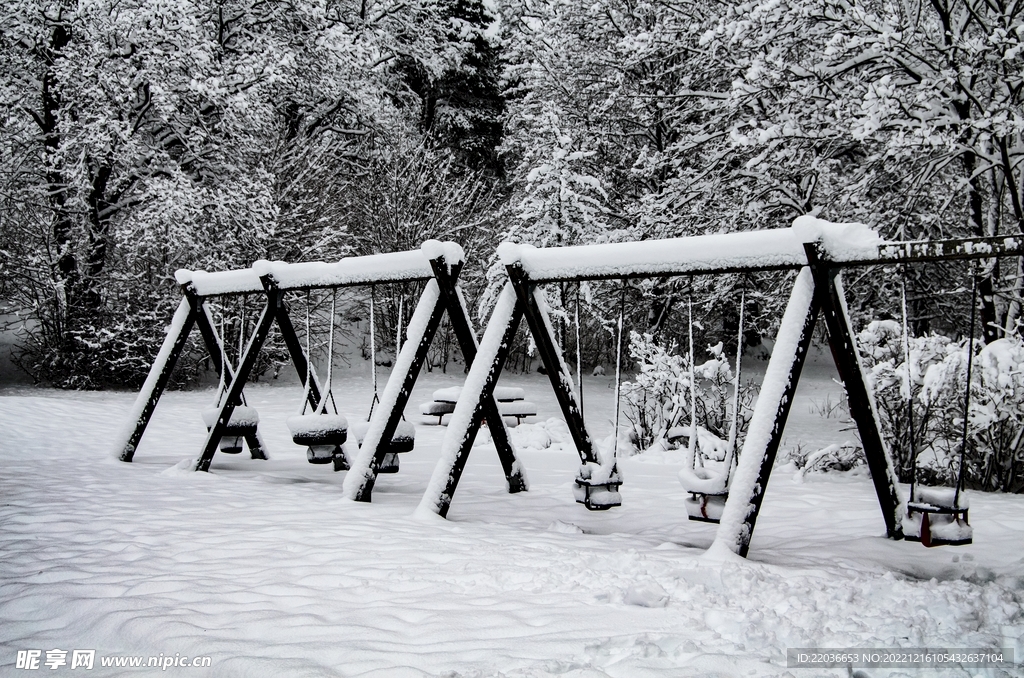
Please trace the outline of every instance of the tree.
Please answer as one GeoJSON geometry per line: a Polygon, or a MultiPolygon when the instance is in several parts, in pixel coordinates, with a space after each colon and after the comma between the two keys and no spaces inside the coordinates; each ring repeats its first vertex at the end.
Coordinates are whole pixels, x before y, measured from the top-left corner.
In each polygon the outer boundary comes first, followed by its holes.
{"type": "Polygon", "coordinates": [[[141,377],[137,359],[122,371],[124,346],[107,338],[126,333],[144,337],[132,356],[145,355],[160,338],[159,327],[130,310],[129,299],[151,309],[174,298],[173,269],[242,267],[257,258],[339,256],[351,247],[336,231],[336,206],[349,181],[363,172],[367,135],[407,124],[402,111],[410,97],[391,64],[401,57],[443,68],[436,56],[444,28],[432,3],[383,2],[267,3],[254,1],[148,3],[143,1],[41,4],[18,0],[0,9],[0,65],[12,80],[0,92],[5,129],[10,135],[3,155],[4,199],[17,206],[1,224],[12,245],[0,254],[5,290],[14,306],[33,321],[26,363],[38,376],[71,385],[125,384],[141,377]]]}

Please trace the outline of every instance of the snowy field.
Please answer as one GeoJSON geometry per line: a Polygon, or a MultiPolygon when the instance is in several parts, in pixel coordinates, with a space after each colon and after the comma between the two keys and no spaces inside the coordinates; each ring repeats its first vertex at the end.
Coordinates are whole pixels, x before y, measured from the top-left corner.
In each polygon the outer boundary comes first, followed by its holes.
{"type": "MultiPolygon", "coordinates": [[[[132,465],[117,462],[108,453],[135,394],[59,392],[18,387],[0,392],[0,675],[34,675],[14,667],[18,650],[69,650],[67,666],[38,672],[63,676],[76,649],[96,649],[95,675],[323,676],[616,676],[849,676],[848,669],[786,669],[787,647],[893,647],[1011,648],[1024,657],[1024,496],[971,494],[974,545],[927,549],[916,543],[888,541],[870,482],[864,474],[797,477],[793,466],[775,468],[747,561],[706,558],[715,527],[687,521],[678,480],[681,454],[666,453],[623,460],[623,507],[595,514],[574,503],[571,488],[579,457],[542,423],[559,413],[545,376],[505,375],[500,384],[525,387],[540,416],[513,432],[532,489],[508,496],[492,445],[481,442],[471,457],[447,521],[413,515],[433,468],[444,431],[414,413],[436,388],[460,384],[462,375],[423,374],[407,412],[417,426],[417,450],[402,457],[402,473],[378,478],[371,505],[341,499],[342,473],[305,463],[305,450],[292,445],[284,422],[302,398],[297,384],[249,386],[246,394],[259,412],[270,461],[216,455],[210,474],[183,472],[178,463],[195,456],[205,436],[199,413],[212,400],[212,391],[166,393],[132,465]],[[211,668],[104,669],[101,656],[210,656],[211,668]]],[[[840,421],[813,411],[839,398],[830,364],[808,365],[783,447],[813,449],[855,437],[840,421]]],[[[372,390],[364,367],[336,375],[338,403],[351,422],[365,417],[372,390]]],[[[611,433],[612,379],[586,378],[587,421],[599,439],[611,433]]],[[[1019,663],[1016,669],[924,670],[867,669],[852,676],[1024,676],[1019,663]]]]}

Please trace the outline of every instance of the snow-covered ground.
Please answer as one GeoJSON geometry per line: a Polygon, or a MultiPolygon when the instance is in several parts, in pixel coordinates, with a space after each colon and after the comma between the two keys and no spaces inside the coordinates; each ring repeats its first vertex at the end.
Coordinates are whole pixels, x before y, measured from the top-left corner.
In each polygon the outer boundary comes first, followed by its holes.
{"type": "MultiPolygon", "coordinates": [[[[971,494],[974,545],[927,549],[916,543],[888,541],[869,480],[864,474],[797,477],[792,467],[776,467],[746,562],[704,558],[716,527],[687,521],[677,477],[682,454],[670,452],[623,460],[622,508],[593,514],[573,502],[571,484],[580,462],[568,445],[543,446],[560,427],[543,423],[559,414],[546,376],[504,375],[500,384],[523,387],[539,409],[538,423],[515,430],[531,491],[509,496],[492,445],[481,442],[471,457],[447,520],[413,515],[437,459],[444,430],[415,413],[434,389],[459,384],[463,374],[423,374],[407,412],[417,426],[417,450],[402,457],[401,473],[378,478],[371,505],[342,499],[343,473],[305,463],[305,450],[291,444],[284,420],[297,411],[302,391],[296,384],[249,386],[249,403],[259,410],[270,461],[217,455],[210,474],[186,472],[178,463],[195,456],[205,436],[199,413],[213,399],[210,391],[166,393],[132,465],[117,462],[108,453],[135,394],[59,392],[18,387],[0,393],[0,675],[32,675],[14,667],[18,650],[96,649],[95,675],[324,676],[849,676],[847,669],[786,669],[787,647],[892,647],[1011,648],[1024,657],[1024,496],[971,494]],[[103,656],[211,656],[212,668],[103,669],[103,656]]],[[[808,365],[783,447],[817,448],[856,437],[838,419],[821,417],[815,405],[839,400],[829,364],[808,365]]],[[[336,375],[338,402],[350,422],[365,417],[372,393],[365,365],[336,375]]],[[[597,437],[611,433],[612,377],[587,377],[586,416],[597,437]]],[[[863,675],[1023,676],[1017,669],[923,670],[867,669],[863,675]]]]}

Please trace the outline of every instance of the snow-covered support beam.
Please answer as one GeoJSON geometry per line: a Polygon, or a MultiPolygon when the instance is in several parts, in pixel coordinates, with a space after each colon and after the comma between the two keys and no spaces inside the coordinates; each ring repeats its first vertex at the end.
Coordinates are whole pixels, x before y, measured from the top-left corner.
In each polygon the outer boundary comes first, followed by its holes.
{"type": "Polygon", "coordinates": [[[114,451],[121,461],[131,462],[155,408],[169,380],[177,361],[183,350],[197,316],[197,309],[188,297],[183,297],[167,329],[165,338],[148,374],[147,378],[134,403],[124,431],[117,441],[114,451]]]}
{"type": "Polygon", "coordinates": [[[263,292],[264,287],[261,279],[267,276],[281,291],[334,288],[382,283],[424,281],[432,277],[432,272],[427,257],[419,250],[408,251],[344,258],[334,263],[322,262],[288,263],[283,262],[257,261],[250,268],[217,272],[181,271],[191,279],[195,292],[201,296],[231,295],[263,292]]]}
{"type": "Polygon", "coordinates": [[[232,377],[224,397],[215,423],[210,429],[201,454],[195,465],[195,471],[209,471],[211,462],[221,439],[224,435],[234,409],[241,401],[241,393],[256,362],[259,353],[266,340],[275,317],[274,305],[281,302],[281,292],[268,293],[267,301],[262,310],[256,328],[246,346],[238,368],[232,377]]]}
{"type": "MultiPolygon", "coordinates": [[[[344,493],[348,498],[365,502],[371,501],[373,487],[388,447],[380,445],[382,441],[390,441],[394,435],[434,335],[444,314],[445,308],[441,302],[436,280],[429,280],[407,327],[407,339],[396,359],[392,373],[381,395],[379,403],[370,419],[368,428],[356,459],[351,464],[351,468],[343,484],[344,493]]],[[[344,470],[336,465],[335,470],[344,470]]]]}
{"type": "Polygon", "coordinates": [[[807,243],[805,247],[815,285],[815,293],[825,321],[831,352],[848,398],[851,415],[856,423],[889,538],[902,539],[902,519],[905,512],[905,505],[899,495],[897,478],[892,460],[879,426],[877,410],[860,358],[850,323],[840,271],[825,259],[819,243],[807,243]]]}
{"type": "Polygon", "coordinates": [[[430,240],[423,243],[419,251],[421,258],[428,262],[430,277],[407,329],[407,338],[371,419],[359,452],[343,485],[346,496],[357,501],[370,501],[374,484],[387,450],[381,441],[390,441],[394,435],[443,316],[447,312],[454,327],[463,326],[469,330],[470,350],[463,349],[468,361],[473,359],[475,341],[457,283],[458,277],[464,264],[464,251],[456,244],[430,240]]]}
{"type": "Polygon", "coordinates": [[[928,241],[886,242],[872,229],[862,224],[835,224],[807,215],[796,218],[791,228],[706,235],[668,239],[555,248],[540,248],[503,242],[498,250],[520,262],[526,278],[533,283],[704,274],[714,274],[776,270],[797,270],[808,264],[803,247],[804,242],[817,241],[832,266],[839,268],[880,264],[1017,256],[1024,256],[1024,236],[1005,236],[928,241]]]}
{"type": "MultiPolygon", "coordinates": [[[[518,303],[511,283],[506,283],[498,298],[443,439],[440,458],[434,470],[418,509],[446,517],[455,491],[479,429],[487,402],[493,400],[494,387],[508,357],[514,337],[523,317],[522,306],[518,303]]],[[[519,469],[515,469],[523,485],[522,489],[526,489],[526,481],[519,469]]]]}
{"type": "Polygon", "coordinates": [[[781,323],[749,425],[746,438],[730,483],[729,493],[712,549],[726,549],[746,557],[754,528],[778,450],[801,372],[807,355],[819,309],[819,304],[811,271],[805,268],[797,277],[781,323]]]}
{"type": "MultiPolygon", "coordinates": [[[[185,294],[196,310],[196,326],[199,330],[211,360],[219,377],[222,370],[226,370],[224,377],[225,383],[234,378],[234,371],[231,364],[223,360],[225,353],[224,338],[220,336],[216,329],[216,324],[209,308],[200,297],[196,296],[194,289],[190,282],[186,282],[183,286],[185,294]]],[[[263,460],[267,459],[265,451],[266,447],[257,432],[247,433],[243,436],[250,451],[251,458],[263,460]]],[[[241,397],[235,406],[241,405],[241,397]]]]}
{"type": "Polygon", "coordinates": [[[542,290],[528,275],[521,257],[528,249],[520,246],[513,249],[503,244],[499,249],[499,255],[505,265],[519,305],[522,309],[567,425],[583,464],[593,463],[601,464],[592,441],[585,427],[583,416],[576,396],[577,392],[570,372],[555,338],[542,290]]]}
{"type": "MultiPolygon", "coordinates": [[[[470,321],[470,316],[460,288],[456,285],[456,275],[445,265],[443,259],[433,258],[431,263],[443,301],[449,312],[449,321],[467,365],[473,365],[480,347],[470,321]]],[[[506,478],[508,493],[515,493],[526,490],[528,485],[521,466],[517,459],[514,447],[510,440],[508,431],[495,398],[491,394],[480,399],[481,409],[506,478]]],[[[460,474],[465,461],[460,466],[460,474]]]]}
{"type": "Polygon", "coordinates": [[[504,258],[518,261],[526,278],[534,283],[698,274],[713,274],[757,270],[795,270],[805,265],[806,261],[800,242],[788,228],[763,231],[705,235],[681,238],[578,246],[567,248],[536,248],[532,246],[503,243],[499,248],[504,258]]]}

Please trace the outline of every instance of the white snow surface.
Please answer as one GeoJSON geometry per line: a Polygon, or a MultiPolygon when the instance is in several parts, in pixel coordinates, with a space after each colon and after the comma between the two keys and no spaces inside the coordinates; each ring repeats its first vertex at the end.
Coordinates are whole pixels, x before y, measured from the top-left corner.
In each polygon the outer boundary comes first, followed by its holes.
{"type": "MultiPolygon", "coordinates": [[[[847,670],[786,670],[786,647],[1011,647],[1024,656],[1024,496],[972,493],[973,545],[927,549],[917,543],[888,541],[870,481],[864,474],[807,475],[797,484],[791,465],[775,468],[746,561],[707,554],[716,526],[685,520],[685,494],[675,478],[682,465],[682,451],[620,458],[622,507],[592,513],[574,502],[571,490],[579,465],[546,376],[505,374],[502,382],[525,389],[543,423],[511,430],[522,465],[530,475],[531,491],[509,496],[493,446],[482,442],[473,450],[447,520],[415,512],[441,453],[445,428],[417,424],[417,450],[402,456],[400,474],[378,477],[372,504],[351,502],[341,496],[345,474],[305,463],[306,449],[292,444],[286,421],[303,397],[297,377],[282,385],[249,384],[246,398],[260,413],[260,430],[271,452],[269,462],[216,454],[209,474],[185,470],[207,437],[198,414],[213,398],[212,390],[166,393],[131,465],[105,454],[135,400],[129,392],[62,392],[29,388],[0,390],[0,675],[65,675],[70,669],[14,670],[17,650],[96,649],[94,676],[391,676],[621,678],[716,676],[849,677],[847,670]],[[210,655],[211,669],[102,669],[100,656],[210,655]]],[[[834,369],[806,366],[782,447],[835,443],[848,437],[839,421],[812,414],[810,405],[827,394],[837,399],[834,369]]],[[[373,395],[367,362],[336,370],[334,388],[342,415],[357,422],[373,395]]],[[[614,388],[612,376],[585,376],[586,418],[595,438],[610,435],[614,388]]],[[[1008,672],[866,669],[869,676],[1021,676],[1020,668],[1008,672]]],[[[463,374],[422,374],[411,402],[425,401],[435,389],[461,385],[463,374]]],[[[764,373],[752,360],[746,374],[764,373]]]]}
{"type": "Polygon", "coordinates": [[[859,261],[879,258],[879,247],[886,242],[871,228],[860,223],[836,224],[808,215],[797,218],[789,229],[712,234],[669,239],[576,246],[569,248],[537,248],[531,245],[503,242],[497,249],[502,264],[520,263],[533,281],[543,281],[575,277],[616,277],[631,274],[660,274],[743,269],[797,268],[808,263],[802,243],[820,242],[832,261],[859,261]]]}

